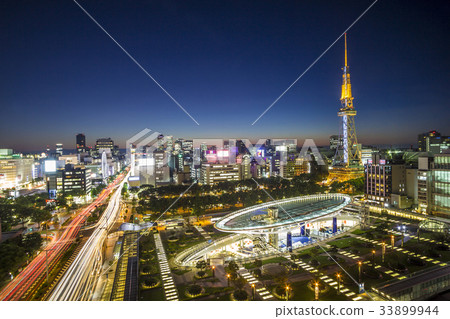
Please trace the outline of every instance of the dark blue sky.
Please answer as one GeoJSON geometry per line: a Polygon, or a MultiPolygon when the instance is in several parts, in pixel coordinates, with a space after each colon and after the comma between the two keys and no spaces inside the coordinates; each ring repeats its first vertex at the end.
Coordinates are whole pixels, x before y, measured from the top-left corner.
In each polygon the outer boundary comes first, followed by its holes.
{"type": "MultiPolygon", "coordinates": [[[[360,0],[324,1],[142,1],[95,1],[79,0],[80,4],[199,121],[199,127],[177,107],[71,0],[39,1],[3,0],[0,5],[0,147],[10,147],[19,150],[42,150],[47,144],[64,143],[66,148],[74,148],[76,133],[83,132],[91,146],[97,137],[111,137],[123,146],[126,139],[146,127],[170,135],[188,138],[202,137],[267,138],[314,138],[318,144],[327,145],[329,135],[339,133],[338,111],[344,54],[343,38],[255,125],[251,124],[373,1],[360,0]]],[[[355,106],[358,112],[356,123],[359,142],[366,144],[416,143],[418,133],[434,129],[450,135],[450,60],[450,1],[424,1],[380,0],[348,33],[349,59],[355,106]]]]}

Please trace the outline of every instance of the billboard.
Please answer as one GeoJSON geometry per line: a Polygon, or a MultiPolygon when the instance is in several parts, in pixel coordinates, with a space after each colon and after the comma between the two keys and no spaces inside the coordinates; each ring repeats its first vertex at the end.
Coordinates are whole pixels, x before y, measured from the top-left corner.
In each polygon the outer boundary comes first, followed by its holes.
{"type": "Polygon", "coordinates": [[[48,173],[56,172],[56,160],[46,160],[45,163],[45,172],[48,173]]]}

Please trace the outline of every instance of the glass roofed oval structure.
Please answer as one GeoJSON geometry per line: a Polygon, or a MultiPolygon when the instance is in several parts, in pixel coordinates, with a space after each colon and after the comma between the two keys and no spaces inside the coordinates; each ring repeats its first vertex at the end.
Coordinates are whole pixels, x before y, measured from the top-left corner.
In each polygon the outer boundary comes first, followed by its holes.
{"type": "Polygon", "coordinates": [[[351,202],[351,197],[343,194],[318,194],[298,197],[274,201],[254,206],[237,211],[226,216],[219,220],[215,225],[218,230],[226,232],[246,232],[251,233],[274,232],[280,229],[285,229],[296,226],[301,223],[313,222],[315,220],[339,213],[341,210],[351,202]]]}

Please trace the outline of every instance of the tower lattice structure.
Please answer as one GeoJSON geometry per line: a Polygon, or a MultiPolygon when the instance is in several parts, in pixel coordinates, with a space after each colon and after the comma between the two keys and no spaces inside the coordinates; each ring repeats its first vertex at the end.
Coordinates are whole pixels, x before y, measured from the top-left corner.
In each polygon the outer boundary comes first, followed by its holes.
{"type": "Polygon", "coordinates": [[[361,166],[361,151],[357,141],[357,138],[355,126],[355,117],[357,113],[353,105],[353,98],[351,90],[351,86],[349,68],[347,58],[347,44],[346,33],[345,36],[345,65],[343,69],[343,78],[341,98],[340,97],[341,107],[337,115],[341,118],[341,123],[339,145],[337,149],[334,161],[334,166],[357,167],[361,166]]]}

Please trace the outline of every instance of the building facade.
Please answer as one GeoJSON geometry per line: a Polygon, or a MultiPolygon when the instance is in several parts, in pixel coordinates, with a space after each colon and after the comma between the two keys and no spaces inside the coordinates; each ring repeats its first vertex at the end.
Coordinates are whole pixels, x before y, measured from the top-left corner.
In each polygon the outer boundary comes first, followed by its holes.
{"type": "Polygon", "coordinates": [[[110,149],[111,151],[111,153],[114,149],[114,141],[110,138],[99,138],[101,139],[97,139],[96,142],[95,148],[97,152],[101,149],[110,149]]]}
{"type": "Polygon", "coordinates": [[[213,185],[221,182],[228,181],[237,181],[242,180],[242,165],[238,164],[212,164],[206,163],[201,166],[200,181],[201,184],[213,185]]]}
{"type": "Polygon", "coordinates": [[[444,154],[437,154],[433,156],[423,156],[419,157],[419,164],[417,176],[418,190],[418,208],[420,212],[434,215],[446,218],[450,218],[450,153],[444,154]]]}
{"type": "Polygon", "coordinates": [[[0,153],[0,188],[10,188],[19,186],[33,181],[34,158],[27,158],[23,157],[19,154],[13,154],[13,151],[10,149],[2,149],[0,153]]]}
{"type": "Polygon", "coordinates": [[[407,191],[406,187],[407,183],[406,176],[406,169],[404,164],[394,164],[385,159],[380,159],[379,156],[373,156],[373,159],[365,165],[365,197],[369,200],[376,202],[380,204],[391,205],[398,208],[404,208],[409,207],[413,204],[413,199],[407,197],[407,191]]]}
{"type": "Polygon", "coordinates": [[[76,135],[76,148],[78,153],[82,153],[86,152],[87,148],[86,147],[86,139],[84,134],[81,133],[76,135]]]}
{"type": "Polygon", "coordinates": [[[46,173],[47,188],[50,198],[55,198],[58,193],[64,193],[74,191],[80,191],[81,194],[88,194],[91,190],[92,186],[91,181],[91,173],[90,169],[82,165],[67,164],[64,168],[59,168],[54,171],[46,173]]]}
{"type": "Polygon", "coordinates": [[[429,131],[429,132],[418,135],[418,145],[419,151],[424,152],[430,152],[433,154],[440,154],[446,152],[450,147],[450,136],[442,136],[440,132],[434,131],[429,131]]]}
{"type": "Polygon", "coordinates": [[[450,154],[440,154],[434,156],[434,161],[431,168],[431,208],[432,214],[441,217],[450,218],[450,154]]]}

